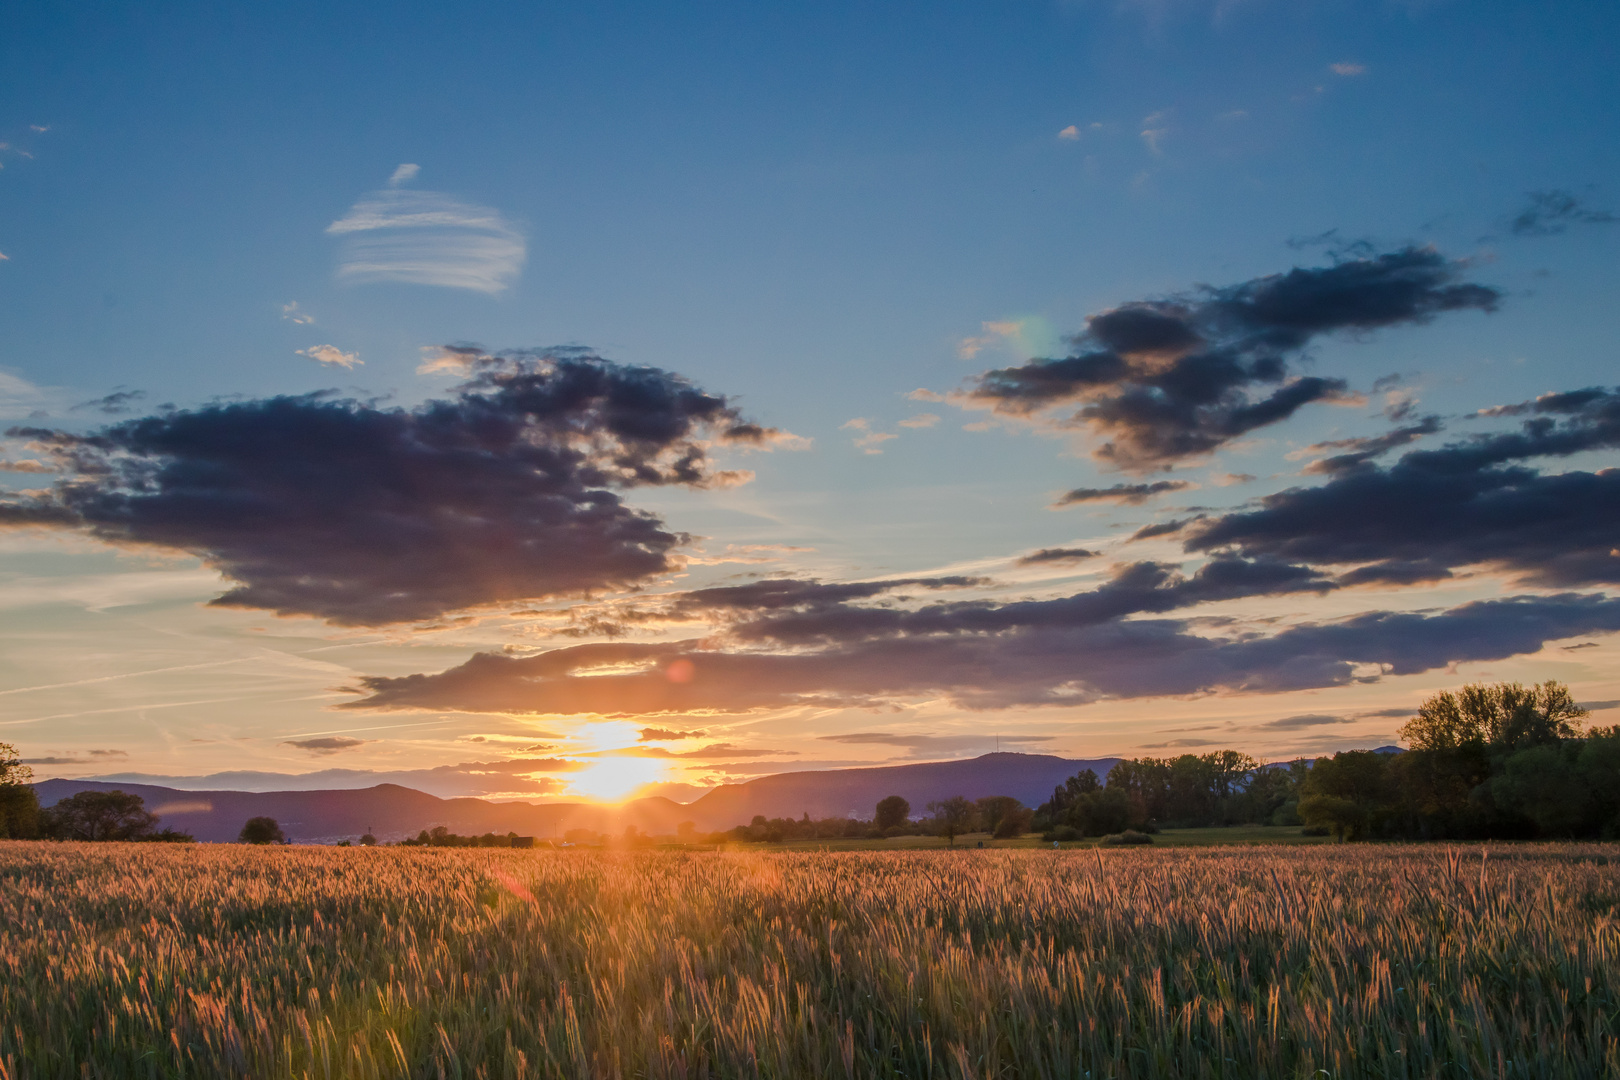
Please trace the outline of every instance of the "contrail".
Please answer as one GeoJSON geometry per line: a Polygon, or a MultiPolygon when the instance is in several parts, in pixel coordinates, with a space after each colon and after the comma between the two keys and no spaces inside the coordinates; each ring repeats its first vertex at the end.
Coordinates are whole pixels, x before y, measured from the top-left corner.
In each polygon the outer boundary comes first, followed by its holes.
{"type": "Polygon", "coordinates": [[[0,722],[0,726],[15,726],[51,720],[76,718],[84,716],[142,710],[247,700],[254,696],[248,695],[241,695],[233,697],[187,701],[142,704],[102,709],[56,714],[26,719],[0,722]]]}

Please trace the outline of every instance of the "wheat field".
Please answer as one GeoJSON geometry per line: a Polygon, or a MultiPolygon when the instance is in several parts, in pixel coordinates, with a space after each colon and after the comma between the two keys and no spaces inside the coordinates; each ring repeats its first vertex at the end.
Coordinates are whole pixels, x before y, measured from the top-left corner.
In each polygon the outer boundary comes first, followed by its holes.
{"type": "Polygon", "coordinates": [[[1620,1075],[1620,853],[1608,845],[1500,845],[1491,852],[1421,847],[835,853],[593,852],[12,843],[0,843],[0,1077],[1127,1077],[1591,1077],[1620,1075]]]}

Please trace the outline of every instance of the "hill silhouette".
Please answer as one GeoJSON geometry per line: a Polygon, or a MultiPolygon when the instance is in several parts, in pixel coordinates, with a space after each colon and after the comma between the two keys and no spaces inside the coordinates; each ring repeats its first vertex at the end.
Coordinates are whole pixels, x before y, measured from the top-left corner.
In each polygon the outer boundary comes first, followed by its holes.
{"type": "Polygon", "coordinates": [[[669,834],[686,821],[707,832],[749,822],[754,816],[789,817],[871,816],[877,800],[897,793],[912,803],[914,816],[922,815],[928,802],[956,796],[1012,795],[1031,807],[1045,800],[1060,782],[1088,767],[1103,776],[1118,758],[1075,760],[1046,755],[996,753],[970,759],[867,768],[783,773],[721,786],[684,805],[665,798],[645,798],[614,806],[580,803],[495,802],[474,798],[441,798],[393,783],[353,789],[252,792],[183,790],[155,785],[92,780],[51,779],[34,785],[43,807],[84,790],[121,790],[141,796],[162,826],[183,830],[206,842],[234,842],[244,822],[255,816],[273,816],[290,838],[307,842],[335,842],[371,831],[382,840],[403,839],[440,824],[461,835],[492,832],[557,838],[575,827],[617,833],[631,826],[646,834],[669,834]]]}

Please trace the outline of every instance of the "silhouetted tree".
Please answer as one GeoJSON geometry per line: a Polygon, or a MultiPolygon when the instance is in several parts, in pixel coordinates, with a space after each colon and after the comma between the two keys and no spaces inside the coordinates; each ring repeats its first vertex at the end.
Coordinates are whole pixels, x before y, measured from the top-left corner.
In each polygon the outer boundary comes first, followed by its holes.
{"type": "Polygon", "coordinates": [[[940,834],[946,836],[950,845],[954,846],[954,836],[971,830],[976,814],[976,806],[963,796],[954,796],[948,799],[929,803],[927,808],[933,816],[936,828],[940,834]]]}
{"type": "Polygon", "coordinates": [[[39,809],[37,797],[31,785],[32,770],[20,761],[16,748],[7,743],[0,743],[0,839],[30,839],[39,836],[39,809]]]}
{"type": "Polygon", "coordinates": [[[285,835],[275,819],[268,816],[257,816],[248,820],[244,825],[239,836],[239,842],[251,844],[280,844],[285,842],[285,835]]]}
{"type": "Polygon", "coordinates": [[[1518,683],[1470,684],[1454,692],[1448,691],[1432,696],[1420,705],[1417,716],[1401,729],[1400,735],[1414,751],[1452,751],[1476,745],[1515,751],[1554,743],[1579,736],[1579,721],[1589,713],[1575,701],[1566,685],[1550,680],[1529,688],[1518,683]]]}
{"type": "Polygon", "coordinates": [[[41,814],[43,831],[52,838],[85,841],[122,841],[148,838],[154,834],[158,818],[146,810],[142,797],[119,790],[107,791],[86,790],[62,800],[41,814]]]}
{"type": "Polygon", "coordinates": [[[911,808],[909,802],[899,795],[891,795],[879,801],[876,805],[874,823],[875,827],[881,829],[893,828],[903,825],[908,820],[911,808]]]}

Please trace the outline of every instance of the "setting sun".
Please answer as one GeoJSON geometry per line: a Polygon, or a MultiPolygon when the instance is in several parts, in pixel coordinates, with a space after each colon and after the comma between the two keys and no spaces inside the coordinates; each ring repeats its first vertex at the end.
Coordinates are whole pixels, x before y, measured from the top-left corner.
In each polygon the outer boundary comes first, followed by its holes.
{"type": "Polygon", "coordinates": [[[598,801],[607,802],[622,801],[644,785],[665,779],[667,763],[655,759],[616,756],[597,759],[569,777],[570,792],[598,801]]]}

